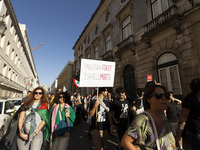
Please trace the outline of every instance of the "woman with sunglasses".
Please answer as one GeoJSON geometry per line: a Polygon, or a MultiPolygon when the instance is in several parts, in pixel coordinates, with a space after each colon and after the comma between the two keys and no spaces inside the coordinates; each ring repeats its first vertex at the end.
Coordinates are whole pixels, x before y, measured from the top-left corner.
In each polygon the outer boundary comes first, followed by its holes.
{"type": "Polygon", "coordinates": [[[144,103],[146,106],[146,111],[138,115],[137,116],[128,129],[124,135],[121,142],[121,145],[124,149],[129,150],[147,149],[174,150],[176,149],[175,142],[175,140],[171,131],[167,120],[164,115],[163,111],[167,109],[167,98],[166,91],[165,87],[160,84],[156,83],[153,83],[148,85],[145,89],[144,94],[144,103]]]}
{"type": "Polygon", "coordinates": [[[49,122],[48,103],[47,98],[46,98],[44,89],[42,87],[38,87],[33,90],[33,91],[23,106],[24,110],[20,112],[18,123],[18,127],[19,135],[17,139],[17,145],[18,149],[23,150],[37,150],[42,149],[43,145],[45,148],[46,144],[46,141],[49,137],[49,129],[50,125],[49,122]]]}
{"type": "Polygon", "coordinates": [[[60,92],[62,93],[57,93],[56,98],[55,96],[55,101],[56,105],[53,107],[52,108],[50,113],[51,121],[51,128],[50,145],[50,149],[53,150],[66,150],[68,146],[68,143],[71,131],[73,129],[73,125],[76,115],[73,109],[67,102],[71,101],[70,100],[70,96],[67,94],[69,93],[60,92]],[[61,119],[67,122],[68,126],[71,127],[68,131],[65,132],[63,136],[59,136],[55,134],[55,128],[59,123],[61,120],[61,119]]]}

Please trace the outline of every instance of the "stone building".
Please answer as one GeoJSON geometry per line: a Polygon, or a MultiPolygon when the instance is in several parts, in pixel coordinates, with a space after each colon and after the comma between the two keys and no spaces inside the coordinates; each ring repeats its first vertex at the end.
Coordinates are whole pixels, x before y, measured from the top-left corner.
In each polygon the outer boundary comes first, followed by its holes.
{"type": "Polygon", "coordinates": [[[74,61],[73,60],[69,60],[68,62],[60,73],[56,79],[50,87],[49,91],[52,93],[56,93],[57,88],[61,88],[67,90],[67,91],[70,95],[72,94],[74,89],[75,89],[75,87],[72,80],[73,73],[74,67],[73,69],[74,65],[74,61]]]}
{"type": "Polygon", "coordinates": [[[4,22],[7,29],[6,30],[4,34],[0,35],[0,96],[15,97],[21,97],[25,95],[28,90],[31,90],[39,85],[39,80],[37,74],[33,57],[26,27],[26,25],[18,23],[12,4],[10,0],[1,0],[0,3],[0,21],[4,22]]]}
{"type": "MultiPolygon", "coordinates": [[[[74,77],[79,80],[80,72],[81,58],[114,61],[116,62],[115,79],[113,91],[120,86],[124,87],[127,93],[130,97],[134,97],[136,93],[136,88],[143,88],[147,81],[147,75],[152,75],[153,79],[164,84],[168,91],[173,91],[176,96],[181,98],[190,91],[189,84],[192,79],[198,77],[200,73],[200,52],[198,49],[199,45],[200,25],[200,0],[101,0],[99,5],[73,47],[74,51],[74,58],[75,72],[74,77]]],[[[82,93],[86,93],[90,91],[90,88],[81,88],[82,93]]]]}

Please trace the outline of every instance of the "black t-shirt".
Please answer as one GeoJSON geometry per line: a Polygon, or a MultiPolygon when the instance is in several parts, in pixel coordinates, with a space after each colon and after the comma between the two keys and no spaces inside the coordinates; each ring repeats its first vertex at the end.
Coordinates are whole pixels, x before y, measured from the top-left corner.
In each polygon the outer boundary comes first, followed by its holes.
{"type": "Polygon", "coordinates": [[[178,122],[178,120],[176,108],[177,103],[175,101],[171,100],[170,103],[168,100],[167,105],[167,112],[166,110],[167,117],[170,123],[171,122],[178,122]]]}
{"type": "MultiPolygon", "coordinates": [[[[97,120],[96,117],[96,111],[91,120],[91,128],[93,129],[104,130],[108,129],[109,123],[108,117],[108,113],[105,108],[103,108],[99,103],[97,112],[98,116],[97,114],[97,120]],[[97,127],[96,124],[96,120],[97,122],[97,127]]],[[[90,111],[93,107],[96,101],[96,99],[93,99],[90,103],[90,109],[89,109],[90,111]]],[[[109,107],[110,110],[110,105],[108,101],[104,99],[103,101],[106,106],[109,107]]]]}
{"type": "Polygon", "coordinates": [[[120,121],[120,123],[122,123],[127,124],[128,122],[128,116],[129,108],[129,104],[128,100],[121,101],[117,99],[117,100],[114,101],[112,106],[112,110],[114,113],[114,117],[118,120],[116,121],[120,121]]]}
{"type": "Polygon", "coordinates": [[[183,100],[182,107],[189,109],[190,109],[190,110],[187,120],[186,125],[188,130],[189,130],[194,133],[200,133],[200,98],[198,98],[195,94],[191,93],[187,95],[183,100]]]}
{"type": "Polygon", "coordinates": [[[135,101],[136,102],[132,105],[136,107],[136,109],[141,109],[143,106],[143,99],[137,95],[137,99],[136,97],[135,101]]]}

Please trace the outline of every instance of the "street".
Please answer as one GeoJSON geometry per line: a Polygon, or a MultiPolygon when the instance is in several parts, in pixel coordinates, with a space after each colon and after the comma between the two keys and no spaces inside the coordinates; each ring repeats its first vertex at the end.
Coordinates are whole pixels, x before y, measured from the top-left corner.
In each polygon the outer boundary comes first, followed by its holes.
{"type": "MultiPolygon", "coordinates": [[[[87,123],[83,123],[83,121],[81,124],[75,127],[74,126],[74,130],[70,137],[69,142],[68,150],[80,150],[78,149],[87,150],[94,150],[93,144],[92,143],[92,139],[89,139],[88,136],[89,125],[87,123]]],[[[107,149],[112,150],[116,150],[117,148],[117,137],[116,130],[114,130],[113,137],[111,136],[107,136],[110,137],[106,140],[108,141],[107,149]]]]}

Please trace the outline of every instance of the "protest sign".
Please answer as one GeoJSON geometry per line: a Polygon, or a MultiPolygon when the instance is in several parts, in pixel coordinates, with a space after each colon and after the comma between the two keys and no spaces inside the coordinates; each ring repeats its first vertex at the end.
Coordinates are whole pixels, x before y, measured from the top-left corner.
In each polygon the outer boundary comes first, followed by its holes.
{"type": "Polygon", "coordinates": [[[80,78],[80,87],[113,87],[114,82],[115,68],[115,62],[108,61],[104,61],[87,59],[81,59],[81,63],[80,78]]]}

